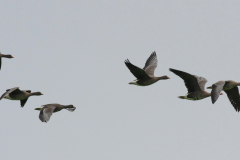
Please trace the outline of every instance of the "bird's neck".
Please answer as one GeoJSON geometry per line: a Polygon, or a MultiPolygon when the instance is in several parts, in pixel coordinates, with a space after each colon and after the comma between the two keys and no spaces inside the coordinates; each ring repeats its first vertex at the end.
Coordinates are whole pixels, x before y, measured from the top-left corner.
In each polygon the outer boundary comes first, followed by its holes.
{"type": "Polygon", "coordinates": [[[0,57],[9,58],[13,57],[10,55],[8,55],[0,54],[0,57]]]}
{"type": "Polygon", "coordinates": [[[0,57],[2,57],[6,58],[7,56],[8,55],[0,54],[0,57]]]}
{"type": "Polygon", "coordinates": [[[40,95],[39,92],[33,92],[28,94],[31,94],[28,96],[36,96],[40,95]]]}
{"type": "Polygon", "coordinates": [[[70,105],[63,105],[63,108],[72,108],[74,106],[70,105]]]}
{"type": "Polygon", "coordinates": [[[166,76],[162,76],[161,77],[157,77],[156,76],[157,80],[161,80],[170,79],[166,76]]]}

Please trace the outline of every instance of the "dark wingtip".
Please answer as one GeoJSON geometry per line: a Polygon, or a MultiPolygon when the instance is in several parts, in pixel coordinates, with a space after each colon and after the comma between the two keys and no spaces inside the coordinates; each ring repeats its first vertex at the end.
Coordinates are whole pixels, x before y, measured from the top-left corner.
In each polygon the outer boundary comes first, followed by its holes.
{"type": "Polygon", "coordinates": [[[215,100],[212,98],[211,97],[212,103],[213,104],[217,101],[215,100]]]}
{"type": "Polygon", "coordinates": [[[233,106],[237,113],[238,111],[239,113],[240,109],[234,106],[233,106]]]}
{"type": "Polygon", "coordinates": [[[130,62],[127,58],[124,62],[125,64],[130,63],[130,62]]]}

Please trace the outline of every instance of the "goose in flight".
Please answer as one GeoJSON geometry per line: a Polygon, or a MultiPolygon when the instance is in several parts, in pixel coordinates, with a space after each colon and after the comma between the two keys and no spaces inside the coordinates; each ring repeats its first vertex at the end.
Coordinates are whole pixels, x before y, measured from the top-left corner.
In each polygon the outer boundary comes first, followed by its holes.
{"type": "Polygon", "coordinates": [[[52,113],[60,111],[63,109],[66,109],[72,112],[76,109],[76,107],[72,105],[68,105],[52,104],[48,104],[44,105],[40,108],[35,108],[35,110],[40,110],[39,118],[42,122],[46,122],[47,123],[49,121],[52,114],[52,113]]]}
{"type": "Polygon", "coordinates": [[[24,106],[30,96],[40,95],[44,95],[40,92],[35,92],[31,93],[31,90],[19,90],[19,87],[14,87],[16,88],[7,89],[5,93],[0,97],[0,101],[3,97],[4,98],[11,100],[20,100],[21,106],[21,107],[25,107],[24,106]]]}
{"type": "Polygon", "coordinates": [[[11,55],[9,55],[1,54],[1,53],[0,51],[0,68],[1,70],[2,58],[15,58],[11,55]]]}
{"type": "Polygon", "coordinates": [[[238,113],[240,110],[240,98],[239,91],[237,86],[240,86],[240,83],[230,80],[226,80],[228,81],[219,81],[213,84],[212,86],[206,88],[211,89],[212,89],[211,94],[212,103],[214,104],[217,100],[219,96],[221,91],[223,90],[227,94],[228,98],[230,101],[232,105],[238,113]]]}
{"type": "Polygon", "coordinates": [[[201,77],[194,75],[192,75],[188,73],[178,70],[172,69],[170,68],[169,70],[175,74],[177,75],[184,80],[185,85],[188,91],[187,95],[183,96],[179,96],[179,98],[183,99],[194,100],[200,100],[208,97],[211,96],[211,93],[206,92],[204,88],[205,88],[205,84],[207,83],[207,79],[203,78],[205,77],[201,77]]]}
{"type": "Polygon", "coordinates": [[[165,76],[160,77],[156,77],[154,76],[154,72],[157,66],[158,61],[157,58],[156,52],[154,51],[147,60],[143,69],[140,68],[132,64],[131,63],[128,59],[124,61],[126,65],[130,71],[137,79],[135,81],[128,83],[131,84],[132,84],[140,86],[147,86],[152,84],[160,80],[163,80],[170,79],[169,77],[165,76]]]}

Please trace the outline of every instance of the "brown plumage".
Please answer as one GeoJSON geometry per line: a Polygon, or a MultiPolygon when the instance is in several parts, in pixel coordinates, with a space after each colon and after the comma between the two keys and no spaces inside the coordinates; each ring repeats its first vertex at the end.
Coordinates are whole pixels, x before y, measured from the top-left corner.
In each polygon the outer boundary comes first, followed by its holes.
{"type": "Polygon", "coordinates": [[[126,65],[130,71],[137,79],[135,81],[128,83],[131,84],[132,84],[140,86],[145,86],[150,85],[160,80],[170,79],[168,78],[170,77],[164,76],[160,77],[156,77],[154,76],[154,72],[157,66],[158,61],[157,58],[156,52],[154,51],[147,60],[143,69],[140,68],[132,64],[131,63],[128,59],[124,61],[126,65]]]}
{"type": "Polygon", "coordinates": [[[188,91],[187,95],[183,96],[179,96],[179,98],[183,99],[194,100],[200,100],[208,97],[212,95],[211,94],[205,91],[205,84],[207,83],[207,79],[206,79],[203,77],[201,77],[194,75],[178,70],[172,69],[170,68],[169,70],[183,79],[185,83],[185,85],[188,91]]]}
{"type": "Polygon", "coordinates": [[[47,122],[49,121],[52,114],[52,113],[60,111],[63,109],[66,109],[72,112],[76,109],[76,107],[72,105],[63,105],[55,103],[53,104],[47,104],[42,106],[42,108],[35,108],[35,110],[40,110],[39,119],[43,122],[47,122]]]}
{"type": "Polygon", "coordinates": [[[7,89],[5,93],[0,97],[0,101],[3,97],[4,98],[11,100],[20,100],[21,106],[21,107],[25,107],[24,106],[30,96],[40,95],[44,95],[40,92],[35,92],[31,93],[31,90],[19,90],[19,87],[14,87],[16,88],[7,89]]]}
{"type": "Polygon", "coordinates": [[[11,55],[9,55],[1,54],[1,53],[0,51],[0,69],[1,71],[2,58],[15,58],[11,55]]]}
{"type": "Polygon", "coordinates": [[[239,91],[237,86],[240,86],[240,83],[230,80],[226,80],[228,81],[219,81],[213,84],[212,86],[206,88],[211,89],[212,89],[211,94],[212,103],[214,104],[217,100],[221,91],[225,91],[232,105],[238,113],[240,110],[240,98],[239,91]]]}

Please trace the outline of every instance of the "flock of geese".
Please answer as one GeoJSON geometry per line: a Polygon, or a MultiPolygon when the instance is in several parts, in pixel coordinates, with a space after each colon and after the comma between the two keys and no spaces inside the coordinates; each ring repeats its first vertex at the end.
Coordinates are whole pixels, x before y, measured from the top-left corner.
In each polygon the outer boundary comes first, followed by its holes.
{"type": "MultiPolygon", "coordinates": [[[[203,77],[196,76],[182,71],[170,68],[169,70],[178,76],[183,79],[188,92],[185,96],[178,96],[182,99],[195,100],[200,100],[211,96],[212,103],[214,104],[217,100],[220,94],[222,95],[221,91],[225,91],[232,105],[238,113],[240,110],[240,98],[239,91],[237,86],[240,86],[240,83],[230,80],[223,81],[219,81],[215,83],[211,86],[206,88],[212,89],[211,93],[205,91],[205,86],[207,79],[203,77]]],[[[156,52],[154,51],[147,60],[143,69],[140,68],[134,65],[127,59],[125,62],[126,65],[130,71],[137,79],[129,83],[134,85],[141,86],[147,86],[152,84],[160,80],[164,80],[171,79],[167,76],[155,77],[154,74],[158,62],[156,52]]],[[[31,90],[20,90],[18,86],[13,88],[5,90],[7,91],[0,97],[0,99],[5,98],[11,100],[20,100],[21,107],[24,107],[29,97],[33,96],[37,96],[44,95],[40,92],[31,92],[31,90]]],[[[72,105],[63,105],[55,103],[43,105],[39,108],[35,108],[35,110],[40,110],[39,119],[43,122],[49,122],[52,113],[60,111],[63,109],[66,109],[72,112],[77,108],[72,105]]],[[[11,55],[5,55],[0,53],[0,68],[1,70],[2,58],[15,58],[11,55]]]]}
{"type": "MultiPolygon", "coordinates": [[[[211,96],[212,103],[214,104],[217,100],[219,97],[219,95],[222,95],[221,91],[224,91],[227,95],[232,105],[238,113],[240,110],[240,98],[239,91],[237,86],[240,86],[240,83],[230,80],[223,81],[219,81],[215,83],[211,86],[206,88],[208,89],[212,89],[211,93],[205,91],[205,84],[207,83],[207,79],[203,77],[201,77],[194,75],[178,70],[170,68],[169,70],[184,80],[185,85],[188,91],[188,93],[184,96],[180,96],[178,97],[182,99],[195,100],[200,100],[211,96]]],[[[152,84],[160,80],[165,80],[170,78],[167,76],[155,77],[154,74],[158,62],[156,52],[154,51],[147,60],[143,69],[140,68],[134,65],[127,59],[125,62],[126,65],[130,71],[137,79],[132,82],[128,83],[131,84],[141,86],[147,86],[152,84]]]]}
{"type": "MultiPolygon", "coordinates": [[[[31,92],[31,90],[20,90],[19,87],[13,87],[15,88],[7,89],[6,92],[0,97],[0,101],[3,97],[4,98],[11,100],[20,100],[21,107],[25,107],[24,106],[30,96],[37,96],[44,95],[40,92],[31,92]]],[[[43,104],[41,108],[35,108],[35,110],[40,110],[39,119],[43,122],[48,122],[52,114],[52,113],[60,111],[63,109],[66,109],[72,112],[76,109],[76,107],[72,105],[63,105],[55,103],[51,104],[48,104],[44,105],[43,104]]],[[[5,55],[0,53],[0,68],[1,70],[1,66],[2,58],[15,58],[11,55],[5,55]]]]}

